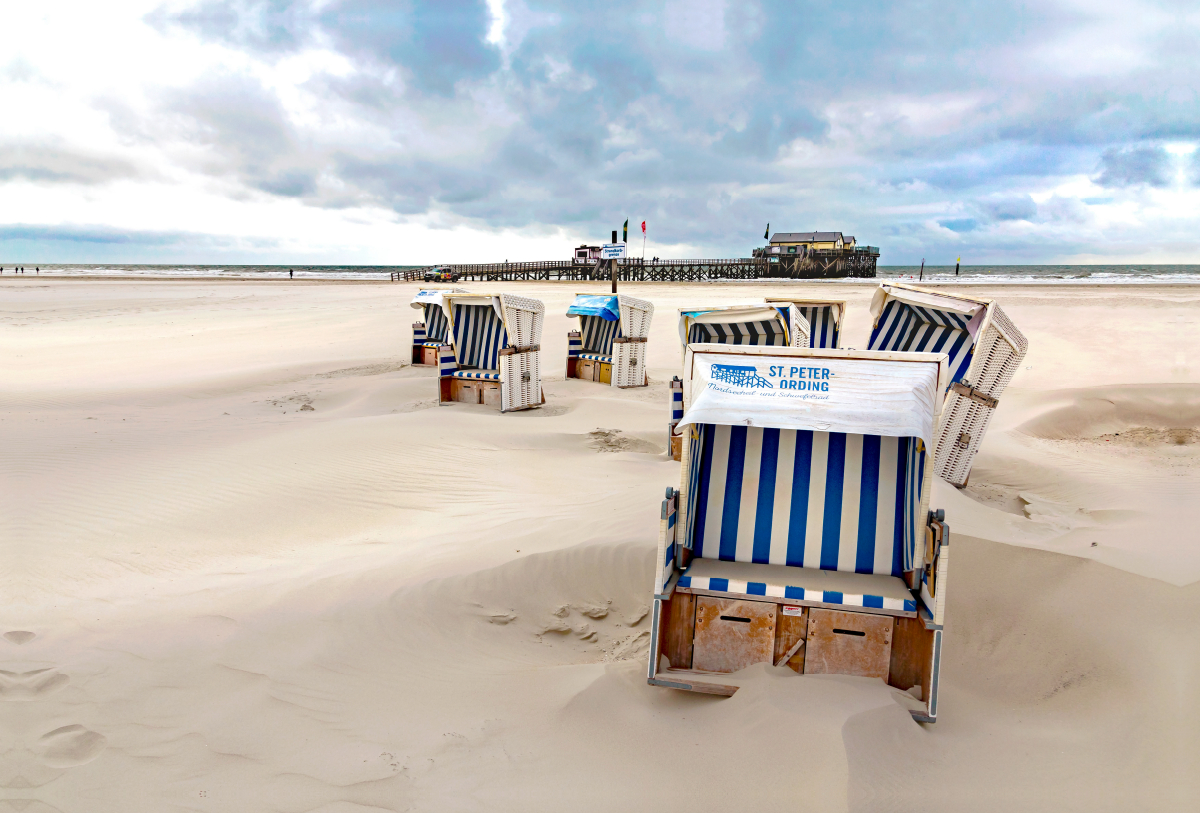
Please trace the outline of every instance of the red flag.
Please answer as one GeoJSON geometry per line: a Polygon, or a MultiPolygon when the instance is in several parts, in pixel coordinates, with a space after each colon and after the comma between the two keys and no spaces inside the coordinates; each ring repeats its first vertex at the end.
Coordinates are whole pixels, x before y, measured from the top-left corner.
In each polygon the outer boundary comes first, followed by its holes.
{"type": "Polygon", "coordinates": [[[646,222],[642,221],[641,225],[641,229],[644,235],[646,232],[646,222]]]}

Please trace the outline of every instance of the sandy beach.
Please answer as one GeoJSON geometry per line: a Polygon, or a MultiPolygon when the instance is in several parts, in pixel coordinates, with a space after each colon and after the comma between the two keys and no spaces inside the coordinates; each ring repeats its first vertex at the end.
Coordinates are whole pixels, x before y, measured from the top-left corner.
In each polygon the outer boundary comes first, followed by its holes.
{"type": "Polygon", "coordinates": [[[844,346],[866,347],[870,284],[628,284],[622,290],[655,302],[647,389],[620,390],[562,377],[572,294],[607,291],[606,283],[525,283],[506,288],[546,301],[543,355],[546,407],[512,414],[458,404],[438,406],[433,369],[408,365],[415,284],[5,278],[0,297],[0,811],[367,813],[371,811],[555,811],[783,809],[813,811],[1193,811],[1200,805],[1200,369],[1200,291],[1188,285],[970,285],[971,293],[996,298],[1029,339],[1030,351],[999,407],[966,489],[936,488],[954,538],[939,722],[922,727],[881,680],[801,675],[764,665],[746,671],[743,689],[727,700],[646,686],[648,618],[660,499],[680,473],[665,451],[668,381],[680,365],[676,309],[816,291],[849,300],[844,346]]]}

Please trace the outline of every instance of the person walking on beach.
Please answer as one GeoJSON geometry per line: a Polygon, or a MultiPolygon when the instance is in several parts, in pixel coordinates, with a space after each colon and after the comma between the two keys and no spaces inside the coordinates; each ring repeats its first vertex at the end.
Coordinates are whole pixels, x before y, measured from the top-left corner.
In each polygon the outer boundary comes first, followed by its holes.
{"type": "Polygon", "coordinates": [[[292,269],[289,269],[289,279],[294,279],[294,273],[292,269]]]}

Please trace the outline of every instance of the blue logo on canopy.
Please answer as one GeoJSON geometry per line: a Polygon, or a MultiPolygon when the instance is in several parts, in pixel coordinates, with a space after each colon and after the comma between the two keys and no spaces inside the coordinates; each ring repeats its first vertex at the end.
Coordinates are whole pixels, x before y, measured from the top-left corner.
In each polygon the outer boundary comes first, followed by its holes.
{"type": "Polygon", "coordinates": [[[711,370],[712,381],[717,381],[735,386],[751,388],[773,388],[772,383],[759,375],[756,367],[713,364],[711,370]]]}

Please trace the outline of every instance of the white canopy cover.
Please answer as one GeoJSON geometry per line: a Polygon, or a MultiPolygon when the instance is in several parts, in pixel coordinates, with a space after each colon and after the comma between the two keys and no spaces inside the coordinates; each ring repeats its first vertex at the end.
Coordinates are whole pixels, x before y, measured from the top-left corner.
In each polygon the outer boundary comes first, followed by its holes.
{"type": "Polygon", "coordinates": [[[699,352],[694,355],[690,405],[680,424],[717,424],[919,438],[932,448],[936,410],[940,407],[938,360],[899,361],[874,359],[732,354],[699,352]]]}
{"type": "Polygon", "coordinates": [[[445,305],[444,300],[445,296],[455,294],[455,295],[468,293],[465,289],[431,289],[419,291],[414,297],[410,304],[413,309],[422,309],[427,305],[437,305],[445,310],[445,305]]]}

